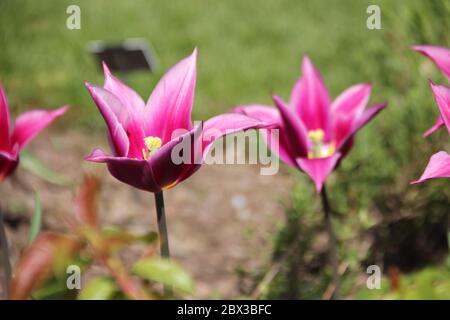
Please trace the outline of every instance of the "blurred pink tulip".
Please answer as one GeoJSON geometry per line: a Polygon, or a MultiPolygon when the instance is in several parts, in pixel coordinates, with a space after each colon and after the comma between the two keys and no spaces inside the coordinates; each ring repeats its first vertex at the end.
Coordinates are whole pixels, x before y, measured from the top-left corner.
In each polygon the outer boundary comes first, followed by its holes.
{"type": "Polygon", "coordinates": [[[57,118],[63,114],[67,110],[67,106],[52,111],[40,110],[35,110],[24,113],[17,118],[13,129],[10,123],[9,108],[4,90],[0,84],[0,182],[14,172],[19,162],[19,153],[40,131],[48,126],[57,118]]]}
{"type": "MultiPolygon", "coordinates": [[[[446,48],[427,45],[417,45],[412,47],[412,49],[426,56],[432,60],[439,68],[450,83],[450,49],[446,48]]],[[[439,116],[436,121],[434,125],[424,133],[424,136],[428,136],[440,128],[444,125],[443,119],[439,116]]]]}
{"type": "Polygon", "coordinates": [[[354,85],[346,90],[332,102],[320,75],[311,62],[308,57],[304,57],[302,67],[303,77],[298,80],[292,91],[288,105],[279,96],[272,96],[277,109],[260,105],[250,105],[237,107],[235,111],[266,122],[276,122],[280,130],[279,145],[274,146],[270,138],[265,135],[266,142],[273,151],[279,150],[279,157],[286,163],[303,171],[311,177],[315,184],[317,192],[321,191],[326,179],[351,149],[356,132],[366,124],[379,112],[386,107],[386,103],[378,104],[365,110],[371,93],[371,84],[354,85]]]}
{"type": "MultiPolygon", "coordinates": [[[[412,183],[420,183],[429,179],[438,178],[450,178],[450,155],[443,151],[440,151],[431,157],[427,166],[424,172],[420,178],[412,183]]],[[[431,87],[437,104],[440,112],[440,116],[447,129],[447,130],[450,135],[450,87],[435,84],[430,82],[431,87]]]]}

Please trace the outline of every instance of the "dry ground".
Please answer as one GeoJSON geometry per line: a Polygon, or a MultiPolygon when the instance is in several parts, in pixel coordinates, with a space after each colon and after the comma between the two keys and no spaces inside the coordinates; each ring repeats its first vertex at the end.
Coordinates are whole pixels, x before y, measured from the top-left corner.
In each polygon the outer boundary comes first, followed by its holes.
{"type": "MultiPolygon", "coordinates": [[[[252,270],[263,265],[271,255],[271,238],[279,224],[284,222],[283,207],[282,203],[288,203],[290,191],[293,185],[292,178],[282,172],[272,176],[260,176],[259,167],[254,165],[206,165],[192,177],[180,185],[165,193],[172,256],[179,261],[194,277],[196,284],[196,298],[209,298],[213,297],[234,298],[239,296],[239,280],[236,269],[241,268],[252,270]]],[[[12,178],[0,186],[0,199],[2,207],[7,209],[9,215],[29,218],[33,211],[34,202],[32,188],[37,189],[41,194],[43,206],[45,228],[54,229],[63,229],[62,217],[73,212],[72,204],[74,191],[85,173],[95,173],[102,181],[100,208],[101,218],[104,223],[113,224],[136,229],[156,229],[154,203],[152,194],[136,190],[117,181],[109,175],[105,166],[85,162],[81,159],[95,147],[100,146],[104,147],[106,139],[100,135],[92,135],[76,131],[70,131],[63,134],[44,133],[29,146],[31,152],[55,171],[70,177],[72,184],[68,187],[55,186],[19,168],[16,172],[17,183],[12,178]]],[[[28,224],[25,223],[14,229],[10,227],[8,231],[14,263],[27,241],[28,224]]]]}

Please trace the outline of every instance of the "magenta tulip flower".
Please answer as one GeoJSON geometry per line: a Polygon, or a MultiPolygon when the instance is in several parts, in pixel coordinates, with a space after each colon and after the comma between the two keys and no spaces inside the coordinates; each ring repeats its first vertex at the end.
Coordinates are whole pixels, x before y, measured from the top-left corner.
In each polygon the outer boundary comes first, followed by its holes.
{"type": "Polygon", "coordinates": [[[327,90],[319,73],[307,57],[304,57],[302,66],[303,78],[299,79],[293,88],[289,103],[285,103],[279,96],[272,96],[277,109],[260,105],[239,106],[235,111],[263,121],[277,123],[280,130],[279,145],[274,145],[265,134],[265,138],[269,147],[274,151],[279,150],[279,157],[286,163],[305,172],[314,181],[317,191],[320,192],[328,176],[348,153],[352,146],[356,132],[360,129],[385,107],[386,103],[378,104],[365,110],[371,91],[371,84],[358,84],[347,89],[332,102],[331,101],[327,90]]]}
{"type": "Polygon", "coordinates": [[[191,176],[200,166],[203,154],[207,152],[209,145],[216,139],[223,135],[254,128],[263,128],[266,124],[253,118],[235,114],[226,114],[217,116],[194,128],[191,117],[196,80],[196,69],[197,49],[192,54],[175,65],[164,75],[157,85],[146,104],[137,93],[113,76],[104,63],[105,81],[103,88],[86,83],[88,90],[107,124],[109,143],[112,150],[112,155],[108,155],[97,149],[85,159],[93,162],[106,163],[111,174],[120,181],[140,189],[156,193],[172,187],[191,176]],[[193,145],[201,145],[198,149],[201,154],[193,154],[191,163],[185,163],[175,164],[171,158],[172,150],[180,143],[187,139],[191,140],[193,145]],[[206,141],[201,141],[203,131],[214,130],[221,133],[206,141]]]}
{"type": "MultiPolygon", "coordinates": [[[[411,48],[425,56],[426,56],[432,60],[438,67],[450,83],[450,49],[446,48],[427,45],[416,45],[411,48]]],[[[424,136],[428,136],[443,126],[444,126],[444,122],[441,116],[439,116],[436,121],[434,125],[424,133],[424,136]]]]}
{"type": "MultiPolygon", "coordinates": [[[[11,126],[8,103],[5,93],[0,83],[0,183],[7,177],[12,174],[19,164],[19,155],[21,150],[43,129],[50,125],[54,120],[60,116],[67,110],[67,106],[52,111],[40,110],[35,110],[23,113],[16,120],[14,126],[11,126]]],[[[4,273],[3,280],[3,289],[9,288],[9,284],[11,280],[11,269],[9,253],[9,248],[2,214],[0,211],[0,244],[3,257],[2,261],[4,273]]]]}
{"type": "Polygon", "coordinates": [[[195,91],[197,50],[195,49],[192,55],[180,61],[165,74],[155,88],[145,104],[137,93],[113,76],[104,63],[105,81],[103,88],[86,83],[88,89],[107,125],[109,142],[113,155],[108,155],[96,148],[85,160],[102,163],[106,163],[110,173],[118,180],[137,188],[154,193],[160,239],[160,255],[166,258],[170,256],[163,195],[163,190],[171,188],[188,178],[199,169],[211,143],[221,136],[253,128],[257,129],[272,125],[247,116],[235,114],[227,114],[216,116],[195,127],[191,120],[191,115],[195,91]],[[183,146],[183,162],[174,161],[173,156],[181,145],[183,146]],[[184,145],[189,145],[188,150],[190,154],[185,158],[184,145]],[[205,142],[204,132],[208,137],[205,142]]]}
{"type": "Polygon", "coordinates": [[[371,84],[358,84],[347,89],[331,102],[328,92],[319,73],[312,64],[308,57],[304,57],[302,65],[303,77],[297,81],[292,90],[289,103],[285,103],[282,99],[277,96],[272,97],[277,109],[260,105],[250,105],[237,107],[234,111],[253,117],[262,121],[276,123],[279,130],[279,141],[274,141],[267,131],[263,133],[267,146],[289,165],[305,172],[315,183],[316,191],[320,192],[324,215],[324,222],[328,234],[329,248],[329,259],[332,265],[334,293],[332,298],[339,299],[339,287],[338,258],[335,234],[333,230],[331,215],[333,211],[328,198],[325,186],[326,179],[350,150],[353,144],[355,134],[377,114],[386,107],[386,103],[375,105],[366,110],[371,91],[371,84]]]}
{"type": "MultiPolygon", "coordinates": [[[[420,178],[412,183],[420,183],[425,181],[429,179],[438,178],[450,178],[450,155],[444,151],[440,151],[431,157],[427,166],[424,172],[420,178]]],[[[431,87],[435,98],[435,100],[440,112],[440,116],[446,127],[449,134],[450,134],[450,87],[435,84],[430,82],[431,87]]]]}
{"type": "Polygon", "coordinates": [[[19,153],[40,131],[49,125],[66,111],[68,107],[63,107],[53,111],[39,110],[35,110],[24,113],[17,118],[13,127],[11,126],[9,112],[9,108],[6,96],[0,84],[0,182],[14,172],[19,162],[19,153]]]}

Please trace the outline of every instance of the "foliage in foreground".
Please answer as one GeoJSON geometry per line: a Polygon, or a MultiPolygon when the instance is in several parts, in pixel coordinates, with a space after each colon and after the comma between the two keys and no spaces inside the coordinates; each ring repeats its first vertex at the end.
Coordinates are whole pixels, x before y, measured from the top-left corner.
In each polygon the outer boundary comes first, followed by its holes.
{"type": "MultiPolygon", "coordinates": [[[[100,182],[93,177],[86,177],[76,197],[75,216],[66,217],[67,233],[58,232],[44,231],[35,236],[38,217],[33,222],[29,233],[36,237],[22,255],[15,270],[9,294],[10,299],[93,299],[97,300],[110,299],[167,299],[193,293],[194,288],[192,278],[175,262],[156,257],[157,234],[153,232],[141,234],[112,227],[100,227],[98,220],[98,215],[95,201],[100,182]],[[137,245],[144,246],[144,254],[130,265],[121,259],[120,251],[137,245]],[[99,275],[91,274],[82,286],[77,276],[87,273],[93,266],[102,266],[105,271],[99,275]],[[161,293],[160,284],[166,287],[161,293]]],[[[34,213],[40,215],[40,208],[34,213]]]]}

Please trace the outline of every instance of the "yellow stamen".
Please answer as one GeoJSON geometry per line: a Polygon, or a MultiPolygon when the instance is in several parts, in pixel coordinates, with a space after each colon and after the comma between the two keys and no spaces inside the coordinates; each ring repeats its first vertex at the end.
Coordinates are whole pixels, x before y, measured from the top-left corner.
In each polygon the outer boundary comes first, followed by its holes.
{"type": "Polygon", "coordinates": [[[321,128],[316,130],[312,130],[308,132],[308,136],[312,143],[312,147],[308,154],[308,158],[311,159],[325,158],[330,156],[334,154],[336,150],[334,142],[324,143],[325,134],[321,128]]]}
{"type": "Polygon", "coordinates": [[[316,130],[312,130],[308,132],[308,136],[313,142],[317,142],[322,143],[324,138],[324,132],[322,129],[318,129],[316,130]]]}
{"type": "Polygon", "coordinates": [[[142,148],[143,159],[148,160],[149,156],[150,156],[161,147],[162,143],[161,139],[158,137],[149,136],[149,137],[144,138],[144,141],[146,148],[142,148]]]}
{"type": "Polygon", "coordinates": [[[150,154],[160,148],[162,143],[161,139],[158,137],[149,136],[149,137],[144,138],[144,142],[146,146],[150,153],[150,154]]]}
{"type": "Polygon", "coordinates": [[[148,160],[147,151],[145,148],[142,148],[143,159],[144,158],[146,160],[148,160]]]}

